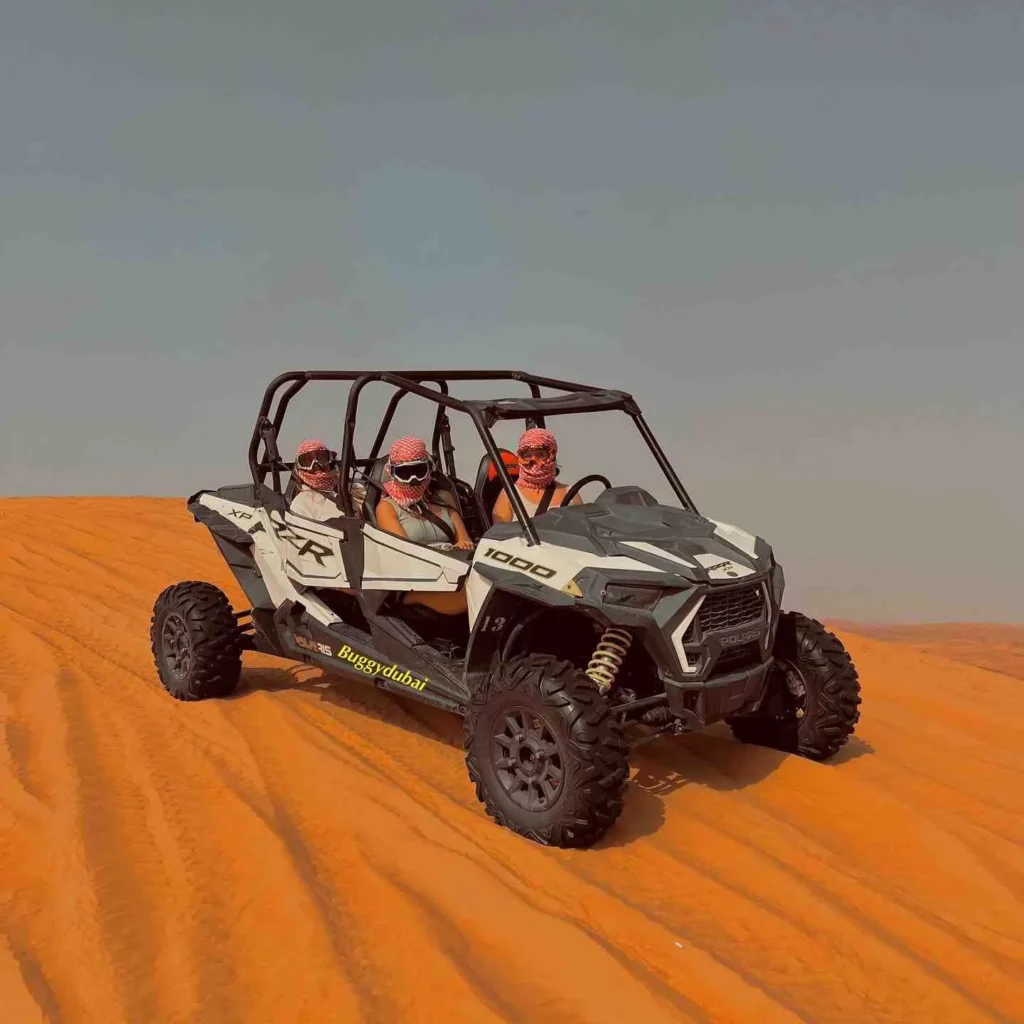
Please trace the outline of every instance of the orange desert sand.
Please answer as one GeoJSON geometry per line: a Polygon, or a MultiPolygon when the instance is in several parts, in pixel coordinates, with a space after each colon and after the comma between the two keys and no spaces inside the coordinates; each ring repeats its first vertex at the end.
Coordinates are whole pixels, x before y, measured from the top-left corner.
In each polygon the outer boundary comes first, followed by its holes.
{"type": "Polygon", "coordinates": [[[239,609],[245,604],[206,530],[193,522],[181,499],[0,499],[0,711],[4,739],[0,769],[0,1018],[7,1024],[27,1022],[444,1021],[680,1022],[1024,1022],[1024,627],[889,631],[895,641],[840,630],[861,672],[865,698],[859,734],[830,765],[737,744],[723,726],[677,740],[663,739],[636,751],[625,813],[611,836],[594,850],[570,852],[540,848],[490,823],[464,771],[459,720],[344,678],[328,683],[317,670],[247,654],[241,693],[228,700],[182,705],[161,690],[151,661],[147,627],[154,597],[173,580],[202,577],[223,587],[239,609]]]}

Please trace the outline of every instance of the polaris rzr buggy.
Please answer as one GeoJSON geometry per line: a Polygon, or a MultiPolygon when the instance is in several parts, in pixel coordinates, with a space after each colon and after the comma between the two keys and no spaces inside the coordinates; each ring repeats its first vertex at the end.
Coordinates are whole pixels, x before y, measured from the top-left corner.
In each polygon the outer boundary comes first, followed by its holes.
{"type": "Polygon", "coordinates": [[[630,394],[515,372],[314,372],[283,373],[266,389],[247,452],[252,483],[199,491],[187,500],[194,518],[208,528],[252,607],[235,613],[223,591],[205,582],[183,582],[166,588],[156,600],[150,636],[159,677],[170,694],[181,701],[227,696],[239,682],[242,651],[255,650],[347,674],[464,717],[465,763],[479,799],[496,822],[543,845],[590,846],[608,831],[622,811],[631,746],[664,732],[687,733],[724,719],[737,739],[822,761],[834,755],[850,737],[859,718],[860,690],[857,672],[839,640],[814,619],[781,608],[784,574],[765,540],[699,514],[630,394]],[[558,506],[529,516],[510,475],[515,460],[496,444],[490,429],[501,420],[544,426],[546,417],[616,411],[629,415],[671,487],[679,506],[661,504],[647,490],[594,473],[574,482],[558,506]],[[431,441],[435,495],[457,508],[477,546],[471,551],[415,543],[380,529],[375,514],[387,458],[385,443],[398,404],[410,393],[437,404],[431,441]],[[341,448],[336,518],[323,522],[301,518],[288,510],[296,485],[277,441],[289,402],[311,381],[350,382],[341,448]],[[394,390],[369,453],[359,458],[353,446],[359,398],[371,382],[394,390]],[[469,415],[486,451],[468,479],[456,467],[449,412],[469,415]],[[469,615],[443,615],[404,601],[406,591],[455,591],[465,587],[469,615]],[[451,395],[450,384],[483,381],[525,384],[530,394],[472,401],[451,395]],[[492,524],[491,509],[503,489],[516,520],[492,524]],[[592,501],[569,504],[592,481],[604,486],[592,501]]]}

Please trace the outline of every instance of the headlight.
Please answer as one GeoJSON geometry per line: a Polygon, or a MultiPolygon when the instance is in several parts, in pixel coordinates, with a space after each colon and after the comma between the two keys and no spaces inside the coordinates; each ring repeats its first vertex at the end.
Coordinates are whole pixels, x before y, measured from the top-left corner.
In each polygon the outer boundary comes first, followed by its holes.
{"type": "Polygon", "coordinates": [[[630,584],[608,584],[602,594],[602,598],[605,603],[610,605],[644,610],[648,610],[656,606],[665,593],[664,588],[630,584]]]}

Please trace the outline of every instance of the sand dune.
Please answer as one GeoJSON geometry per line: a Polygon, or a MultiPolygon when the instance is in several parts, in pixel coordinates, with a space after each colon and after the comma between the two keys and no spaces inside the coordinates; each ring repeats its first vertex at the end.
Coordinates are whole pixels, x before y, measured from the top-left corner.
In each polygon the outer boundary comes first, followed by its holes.
{"type": "Polygon", "coordinates": [[[842,623],[838,626],[863,636],[897,643],[921,653],[959,661],[999,673],[1024,679],[1024,625],[1013,625],[988,623],[980,624],[867,625],[842,623]]]}
{"type": "Polygon", "coordinates": [[[193,524],[181,500],[6,499],[0,502],[0,880],[0,1004],[5,1022],[460,1021],[984,1022],[1024,1020],[1024,687],[1019,679],[883,640],[842,633],[862,672],[865,696],[860,733],[834,765],[820,765],[735,743],[724,729],[643,748],[634,755],[635,778],[620,825],[599,848],[575,853],[542,849],[492,825],[475,799],[462,762],[457,721],[350,680],[326,683],[319,672],[248,654],[242,693],[228,700],[183,706],[164,695],[151,664],[147,630],[153,598],[166,583],[206,577],[244,604],[205,530],[193,524]]]}

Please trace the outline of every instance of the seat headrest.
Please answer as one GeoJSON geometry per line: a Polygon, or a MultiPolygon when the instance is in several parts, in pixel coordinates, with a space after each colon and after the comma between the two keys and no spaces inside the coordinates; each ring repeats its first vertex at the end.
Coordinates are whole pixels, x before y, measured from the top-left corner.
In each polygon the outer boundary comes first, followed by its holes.
{"type": "MultiPolygon", "coordinates": [[[[491,511],[502,487],[496,466],[489,455],[485,452],[480,461],[474,487],[486,514],[485,529],[492,525],[491,516],[491,511]]],[[[499,454],[513,481],[517,480],[519,468],[518,459],[515,453],[507,449],[499,448],[499,454]]]]}
{"type": "MultiPolygon", "coordinates": [[[[497,482],[499,478],[497,468],[489,455],[485,452],[479,464],[476,483],[477,490],[481,488],[490,482],[497,482]]],[[[499,448],[498,451],[512,479],[517,480],[519,469],[518,457],[515,453],[507,449],[499,448]]]]}

